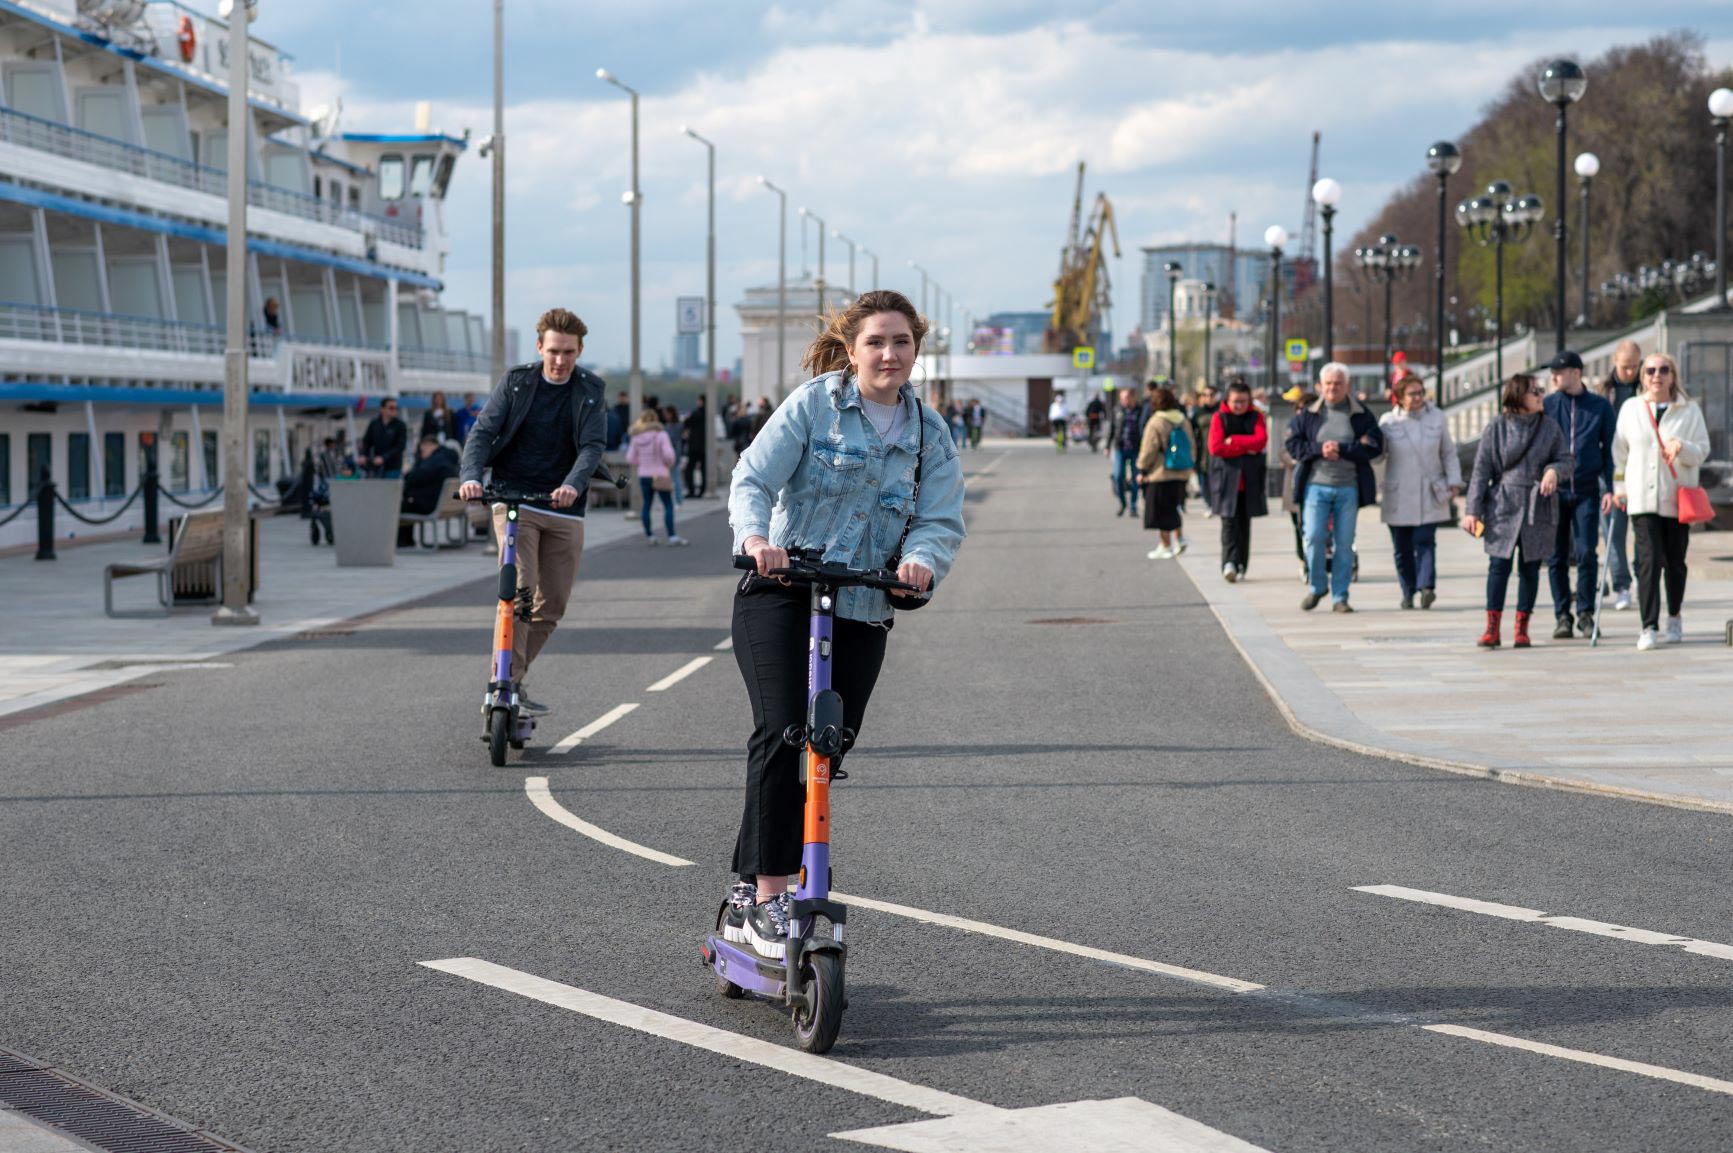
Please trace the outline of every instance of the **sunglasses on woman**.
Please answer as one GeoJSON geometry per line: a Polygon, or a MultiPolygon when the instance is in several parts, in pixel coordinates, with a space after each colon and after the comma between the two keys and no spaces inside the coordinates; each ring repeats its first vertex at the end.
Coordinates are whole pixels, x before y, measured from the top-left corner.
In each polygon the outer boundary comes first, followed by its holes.
{"type": "Polygon", "coordinates": [[[1646,366],[1642,369],[1643,375],[1658,376],[1666,376],[1671,374],[1671,367],[1662,363],[1662,365],[1646,366]]]}

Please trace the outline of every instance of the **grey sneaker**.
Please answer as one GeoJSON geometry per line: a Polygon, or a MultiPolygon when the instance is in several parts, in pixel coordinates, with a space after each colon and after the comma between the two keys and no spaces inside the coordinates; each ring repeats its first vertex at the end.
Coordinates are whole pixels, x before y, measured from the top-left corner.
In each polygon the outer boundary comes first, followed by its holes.
{"type": "Polygon", "coordinates": [[[1315,608],[1322,599],[1322,594],[1314,592],[1308,592],[1302,600],[1301,607],[1304,611],[1310,611],[1315,608]]]}
{"type": "Polygon", "coordinates": [[[723,918],[723,936],[725,940],[737,943],[746,943],[745,923],[748,912],[756,903],[757,891],[755,882],[737,881],[730,889],[726,900],[727,908],[723,918]]]}
{"type": "Polygon", "coordinates": [[[1335,601],[1332,605],[1332,612],[1339,613],[1351,613],[1355,611],[1345,599],[1341,601],[1335,601]]]}
{"type": "Polygon", "coordinates": [[[1568,613],[1557,617],[1554,631],[1552,635],[1554,640],[1565,640],[1572,639],[1574,634],[1574,621],[1568,613]]]}
{"type": "Polygon", "coordinates": [[[545,716],[549,711],[547,707],[534,701],[528,696],[520,681],[514,688],[517,696],[519,712],[525,715],[534,716],[545,716]]]}
{"type": "Polygon", "coordinates": [[[788,913],[784,898],[775,897],[754,904],[743,919],[744,940],[761,956],[778,960],[785,959],[789,925],[788,913]]]}
{"type": "Polygon", "coordinates": [[[1594,629],[1594,616],[1590,613],[1578,615],[1576,623],[1578,635],[1585,638],[1592,637],[1594,629]]]}
{"type": "Polygon", "coordinates": [[[1434,589],[1421,589],[1419,596],[1419,605],[1422,610],[1426,610],[1431,608],[1436,599],[1436,594],[1434,589]]]}
{"type": "Polygon", "coordinates": [[[690,542],[685,538],[678,535],[675,535],[668,538],[668,545],[675,547],[688,546],[690,542]]]}

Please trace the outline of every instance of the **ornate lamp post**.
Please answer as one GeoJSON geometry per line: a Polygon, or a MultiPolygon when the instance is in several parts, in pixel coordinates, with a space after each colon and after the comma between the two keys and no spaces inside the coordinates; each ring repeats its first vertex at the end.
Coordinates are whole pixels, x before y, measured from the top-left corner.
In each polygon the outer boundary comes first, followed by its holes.
{"type": "Polygon", "coordinates": [[[1434,337],[1436,364],[1435,400],[1441,406],[1444,402],[1444,370],[1445,326],[1444,322],[1446,265],[1447,186],[1449,178],[1461,168],[1462,156],[1456,145],[1449,141],[1438,141],[1428,148],[1427,166],[1438,178],[1438,214],[1434,277],[1435,289],[1434,337]]]}
{"type": "Polygon", "coordinates": [[[1458,221],[1480,247],[1494,247],[1495,254],[1495,377],[1502,382],[1502,342],[1504,333],[1502,307],[1504,247],[1508,244],[1522,243],[1531,235],[1534,227],[1544,216],[1544,202],[1532,193],[1513,198],[1510,184],[1503,181],[1493,181],[1482,195],[1461,202],[1457,208],[1458,221]]]}
{"type": "Polygon", "coordinates": [[[1182,273],[1182,267],[1177,262],[1169,261],[1163,265],[1170,287],[1169,315],[1168,319],[1169,337],[1169,352],[1168,375],[1171,382],[1178,384],[1176,306],[1176,298],[1177,284],[1182,273]]]}
{"type": "Polygon", "coordinates": [[[1576,156],[1574,168],[1579,178],[1581,209],[1580,215],[1581,249],[1580,288],[1579,312],[1573,325],[1579,329],[1588,327],[1590,320],[1589,275],[1590,255],[1589,232],[1589,206],[1591,185],[1600,168],[1598,157],[1592,153],[1586,152],[1576,156]]]}
{"type": "Polygon", "coordinates": [[[1562,59],[1551,62],[1543,69],[1538,81],[1538,89],[1543,98],[1558,109],[1556,128],[1556,191],[1557,201],[1554,233],[1556,244],[1556,351],[1563,352],[1566,346],[1566,294],[1567,230],[1565,220],[1567,188],[1566,190],[1567,108],[1582,97],[1587,88],[1587,79],[1579,65],[1572,61],[1562,59]]]}
{"type": "Polygon", "coordinates": [[[1282,248],[1288,243],[1289,236],[1286,230],[1278,225],[1272,225],[1265,231],[1264,238],[1270,248],[1271,272],[1271,306],[1269,318],[1268,349],[1269,376],[1272,400],[1277,394],[1276,367],[1279,361],[1280,345],[1280,311],[1282,248]]]}
{"type": "Polygon", "coordinates": [[[1419,266],[1422,254],[1418,247],[1400,245],[1394,234],[1383,234],[1375,245],[1355,249],[1355,256],[1360,266],[1371,280],[1383,284],[1385,308],[1381,374],[1387,381],[1392,352],[1392,315],[1394,282],[1409,278],[1419,266]]]}
{"type": "Polygon", "coordinates": [[[1322,178],[1315,183],[1312,190],[1313,199],[1318,206],[1323,223],[1324,360],[1334,362],[1333,319],[1333,257],[1332,253],[1333,221],[1341,195],[1341,186],[1331,178],[1322,178]]]}
{"type": "Polygon", "coordinates": [[[1726,186],[1726,148],[1729,122],[1733,119],[1733,89],[1721,88],[1711,93],[1708,103],[1716,133],[1717,190],[1716,195],[1716,246],[1715,253],[1717,298],[1714,311],[1728,311],[1726,270],[1727,264],[1726,240],[1728,228],[1726,186]]]}

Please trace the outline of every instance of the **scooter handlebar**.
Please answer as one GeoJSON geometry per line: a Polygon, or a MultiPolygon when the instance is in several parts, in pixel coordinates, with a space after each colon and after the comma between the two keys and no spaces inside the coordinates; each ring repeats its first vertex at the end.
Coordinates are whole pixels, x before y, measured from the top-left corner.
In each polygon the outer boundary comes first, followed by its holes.
{"type": "MultiPolygon", "coordinates": [[[[820,582],[836,586],[859,586],[875,588],[881,591],[911,593],[924,598],[927,594],[910,583],[900,580],[894,572],[886,569],[856,569],[841,564],[812,560],[791,554],[789,567],[770,570],[770,576],[783,578],[796,583],[811,583],[820,582]]],[[[757,571],[756,559],[749,555],[735,555],[732,560],[733,568],[748,571],[757,571]]]]}
{"type": "MultiPolygon", "coordinates": [[[[524,503],[552,503],[552,493],[520,493],[490,485],[484,488],[482,494],[475,502],[488,503],[492,502],[513,501],[524,503]]],[[[614,475],[604,463],[600,463],[592,474],[592,478],[611,484],[617,489],[623,489],[628,485],[627,477],[614,475]]]]}

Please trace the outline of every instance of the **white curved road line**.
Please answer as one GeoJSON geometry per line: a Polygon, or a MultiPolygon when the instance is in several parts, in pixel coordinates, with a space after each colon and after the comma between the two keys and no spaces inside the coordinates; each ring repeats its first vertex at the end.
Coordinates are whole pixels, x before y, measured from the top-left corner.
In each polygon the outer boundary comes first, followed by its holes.
{"type": "Polygon", "coordinates": [[[625,839],[580,819],[552,798],[546,777],[528,777],[525,781],[525,792],[533,804],[543,813],[557,822],[604,845],[662,864],[677,867],[691,866],[693,862],[643,846],[625,839]]]}

